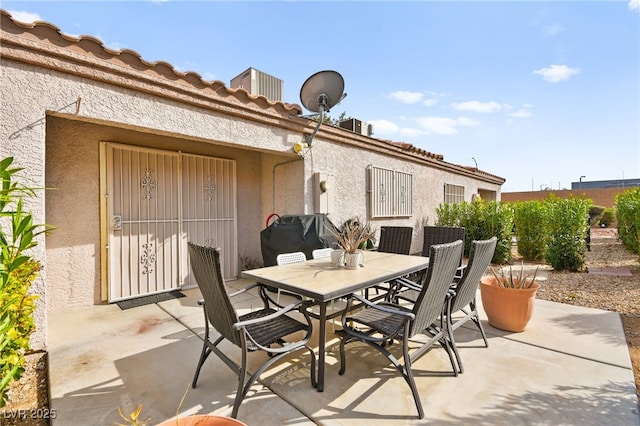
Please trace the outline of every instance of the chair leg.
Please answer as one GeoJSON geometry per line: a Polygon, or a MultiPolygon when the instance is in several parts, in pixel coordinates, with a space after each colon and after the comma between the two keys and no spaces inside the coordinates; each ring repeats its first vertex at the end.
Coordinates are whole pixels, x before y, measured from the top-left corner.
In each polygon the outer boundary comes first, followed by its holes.
{"type": "MultiPolygon", "coordinates": [[[[245,383],[245,379],[247,372],[247,350],[243,350],[242,363],[239,373],[239,382],[231,418],[236,418],[237,413],[240,405],[252,386],[257,380],[261,374],[277,361],[286,356],[290,355],[292,352],[286,352],[271,356],[257,371],[255,371],[245,383]]],[[[315,371],[316,367],[315,362],[315,354],[309,346],[303,346],[310,352],[311,358],[310,375],[311,383],[314,388],[317,387],[317,381],[315,375],[315,371]]],[[[302,346],[296,350],[304,348],[302,346]]]]}
{"type": "Polygon", "coordinates": [[[192,383],[192,388],[196,388],[197,381],[202,367],[207,358],[211,354],[212,350],[208,345],[217,346],[223,339],[223,337],[219,337],[212,345],[209,339],[209,330],[208,319],[205,312],[205,332],[203,346],[200,357],[192,383]]]}
{"type": "Polygon", "coordinates": [[[485,345],[485,347],[488,347],[488,342],[484,329],[480,320],[478,316],[478,312],[476,306],[476,302],[475,297],[474,299],[470,304],[470,306],[474,315],[472,317],[473,322],[474,322],[480,331],[482,335],[485,345]]]}
{"type": "Polygon", "coordinates": [[[404,367],[405,371],[403,375],[410,387],[418,413],[420,419],[424,419],[424,411],[421,402],[418,390],[413,376],[411,358],[408,351],[408,340],[405,334],[403,345],[404,367]]]}
{"type": "Polygon", "coordinates": [[[198,378],[201,370],[201,368],[205,361],[211,353],[211,351],[207,346],[206,342],[205,341],[201,354],[192,382],[192,388],[195,388],[197,383],[198,378]]]}
{"type": "Polygon", "coordinates": [[[247,351],[243,347],[241,366],[239,371],[238,384],[235,398],[231,416],[233,418],[237,418],[238,411],[241,403],[248,390],[252,383],[252,379],[245,387],[245,381],[247,361],[247,351]]]}
{"type": "Polygon", "coordinates": [[[456,363],[454,363],[453,358],[450,358],[455,375],[457,376],[459,371],[460,374],[464,372],[462,363],[461,358],[456,345],[454,336],[453,325],[451,317],[447,314],[447,333],[449,341],[449,345],[453,351],[455,357],[456,363]]]}

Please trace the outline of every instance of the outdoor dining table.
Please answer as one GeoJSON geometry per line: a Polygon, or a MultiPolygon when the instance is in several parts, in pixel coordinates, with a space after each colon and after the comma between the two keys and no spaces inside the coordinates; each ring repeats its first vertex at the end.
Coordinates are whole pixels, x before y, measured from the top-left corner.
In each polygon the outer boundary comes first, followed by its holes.
{"type": "Polygon", "coordinates": [[[319,313],[312,315],[319,320],[317,389],[321,393],[324,389],[325,356],[326,348],[326,320],[339,316],[340,312],[327,316],[327,306],[330,302],[353,293],[427,268],[429,261],[428,257],[378,252],[374,251],[364,251],[362,266],[356,269],[349,269],[332,265],[330,258],[309,260],[305,262],[267,267],[243,271],[240,275],[245,278],[313,300],[319,306],[319,313]]]}

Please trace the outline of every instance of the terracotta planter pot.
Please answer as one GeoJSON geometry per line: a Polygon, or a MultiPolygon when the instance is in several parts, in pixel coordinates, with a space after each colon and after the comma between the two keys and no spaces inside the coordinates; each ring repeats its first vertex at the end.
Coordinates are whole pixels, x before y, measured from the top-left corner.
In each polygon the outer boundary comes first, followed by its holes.
{"type": "Polygon", "coordinates": [[[246,424],[236,419],[228,417],[211,415],[195,415],[191,416],[187,416],[176,419],[167,420],[157,425],[158,426],[230,426],[246,426],[246,424]]]}
{"type": "Polygon", "coordinates": [[[482,304],[490,325],[496,328],[507,331],[518,332],[524,331],[533,314],[536,291],[540,287],[536,281],[529,289],[518,289],[504,288],[497,285],[494,277],[484,278],[480,285],[482,304]]]}

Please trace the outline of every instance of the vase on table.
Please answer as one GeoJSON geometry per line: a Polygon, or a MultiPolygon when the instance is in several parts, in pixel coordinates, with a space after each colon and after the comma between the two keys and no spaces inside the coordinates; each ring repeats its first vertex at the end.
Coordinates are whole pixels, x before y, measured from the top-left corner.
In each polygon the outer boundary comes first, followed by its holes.
{"type": "Polygon", "coordinates": [[[363,255],[361,251],[358,251],[354,253],[345,253],[344,256],[345,267],[348,269],[357,269],[361,267],[362,263],[363,255]]]}

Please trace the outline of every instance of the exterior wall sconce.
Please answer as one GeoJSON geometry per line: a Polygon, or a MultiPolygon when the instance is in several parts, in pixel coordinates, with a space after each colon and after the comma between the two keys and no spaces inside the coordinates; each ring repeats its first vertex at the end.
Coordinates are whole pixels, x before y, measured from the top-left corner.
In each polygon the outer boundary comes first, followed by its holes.
{"type": "Polygon", "coordinates": [[[320,182],[320,188],[323,193],[327,192],[330,187],[329,182],[325,181],[327,180],[323,180],[321,181],[320,182]]]}
{"type": "Polygon", "coordinates": [[[294,144],[293,149],[295,153],[301,156],[303,156],[305,152],[309,147],[308,143],[303,141],[299,141],[294,144]]]}

